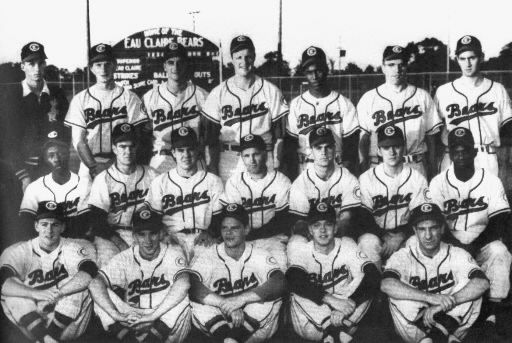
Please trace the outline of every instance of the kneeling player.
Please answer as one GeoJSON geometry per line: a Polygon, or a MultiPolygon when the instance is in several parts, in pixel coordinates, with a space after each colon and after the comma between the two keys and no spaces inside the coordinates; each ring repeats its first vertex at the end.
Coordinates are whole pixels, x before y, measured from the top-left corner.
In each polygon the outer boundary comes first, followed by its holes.
{"type": "Polygon", "coordinates": [[[183,342],[190,330],[190,317],[189,300],[187,294],[189,287],[189,279],[188,274],[184,273],[186,266],[185,258],[179,248],[169,246],[160,242],[163,234],[161,216],[146,209],[136,212],[133,219],[133,237],[135,244],[114,257],[106,266],[102,267],[97,277],[91,282],[90,291],[96,305],[95,309],[105,329],[120,341],[127,342],[183,342]]]}
{"type": "Polygon", "coordinates": [[[336,230],[336,214],[334,208],[321,201],[308,212],[309,230],[312,240],[299,250],[289,249],[288,254],[290,266],[286,274],[291,293],[291,318],[295,332],[305,339],[316,341],[333,342],[350,342],[358,324],[368,309],[372,298],[379,288],[380,275],[375,265],[357,248],[357,244],[349,237],[335,238],[336,230]]]}
{"type": "Polygon", "coordinates": [[[415,233],[415,239],[411,239],[407,246],[394,253],[387,262],[383,277],[381,288],[390,298],[390,308],[397,333],[407,342],[458,342],[463,339],[469,329],[476,320],[480,312],[482,294],[489,288],[489,282],[473,258],[464,250],[440,241],[446,226],[440,208],[434,204],[426,203],[415,208],[411,214],[410,223],[415,233]]]}
{"type": "Polygon", "coordinates": [[[250,231],[248,215],[244,208],[237,204],[228,204],[224,209],[222,214],[221,235],[225,242],[211,247],[192,261],[191,292],[193,319],[194,325],[217,342],[231,343],[238,342],[262,342],[267,340],[277,331],[279,310],[282,302],[280,297],[284,291],[285,283],[284,277],[275,258],[266,251],[246,242],[246,238],[250,231]]]}
{"type": "Polygon", "coordinates": [[[30,339],[42,342],[54,342],[74,339],[82,335],[88,324],[92,310],[92,302],[87,291],[88,284],[97,273],[94,248],[84,241],[79,244],[72,240],[60,237],[65,228],[63,207],[52,201],[39,203],[35,219],[35,226],[38,236],[32,240],[16,244],[6,249],[0,258],[0,283],[2,299],[2,307],[7,317],[30,339]]]}

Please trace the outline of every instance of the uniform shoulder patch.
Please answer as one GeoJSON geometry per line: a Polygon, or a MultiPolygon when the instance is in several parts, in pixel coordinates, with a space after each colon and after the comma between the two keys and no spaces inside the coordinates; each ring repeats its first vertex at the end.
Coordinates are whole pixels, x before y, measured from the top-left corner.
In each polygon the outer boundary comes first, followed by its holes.
{"type": "Polygon", "coordinates": [[[175,262],[176,266],[181,267],[186,267],[186,262],[184,257],[182,256],[180,256],[176,258],[175,262]]]}
{"type": "Polygon", "coordinates": [[[268,264],[272,266],[277,265],[277,260],[272,256],[268,256],[266,260],[268,264]]]}
{"type": "Polygon", "coordinates": [[[354,189],[353,194],[356,199],[361,199],[361,193],[360,186],[356,186],[354,189]]]}

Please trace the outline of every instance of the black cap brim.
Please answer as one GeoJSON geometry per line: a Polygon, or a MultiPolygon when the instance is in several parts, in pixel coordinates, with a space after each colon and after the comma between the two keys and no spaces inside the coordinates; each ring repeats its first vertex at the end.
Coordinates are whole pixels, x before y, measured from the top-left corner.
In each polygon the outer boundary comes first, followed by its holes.
{"type": "Polygon", "coordinates": [[[411,221],[408,223],[412,226],[417,224],[423,221],[429,220],[433,220],[440,223],[444,223],[445,221],[445,219],[443,215],[442,214],[438,214],[426,213],[415,218],[411,221]]]}
{"type": "Polygon", "coordinates": [[[47,58],[46,54],[44,53],[38,52],[36,53],[30,54],[27,56],[23,58],[22,62],[27,62],[36,60],[40,59],[41,60],[46,60],[47,58]]]}

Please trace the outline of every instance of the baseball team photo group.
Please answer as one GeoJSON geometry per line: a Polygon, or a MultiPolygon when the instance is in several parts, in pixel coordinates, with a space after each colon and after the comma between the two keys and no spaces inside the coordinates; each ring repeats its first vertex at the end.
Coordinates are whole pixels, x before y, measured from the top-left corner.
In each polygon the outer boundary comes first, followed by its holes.
{"type": "MultiPolygon", "coordinates": [[[[257,73],[255,39],[249,34],[233,35],[228,46],[231,72],[226,79],[208,84],[195,81],[202,71],[192,45],[202,41],[196,37],[173,41],[151,40],[147,31],[143,44],[160,44],[151,75],[161,75],[159,82],[119,81],[138,67],[114,45],[99,42],[88,50],[89,84],[73,92],[45,79],[48,56],[53,55],[42,40],[19,45],[19,70],[23,81],[0,85],[0,244],[1,342],[188,342],[252,343],[261,342],[436,342],[512,342],[512,298],[510,294],[512,234],[512,105],[509,86],[482,70],[485,42],[472,35],[460,35],[452,48],[457,73],[432,89],[424,89],[407,78],[411,56],[408,48],[390,43],[380,53],[379,82],[354,100],[331,81],[332,61],[316,42],[296,53],[301,62],[296,71],[303,81],[293,97],[275,81],[257,73]]],[[[126,38],[122,44],[134,46],[142,41],[126,38]]]]}

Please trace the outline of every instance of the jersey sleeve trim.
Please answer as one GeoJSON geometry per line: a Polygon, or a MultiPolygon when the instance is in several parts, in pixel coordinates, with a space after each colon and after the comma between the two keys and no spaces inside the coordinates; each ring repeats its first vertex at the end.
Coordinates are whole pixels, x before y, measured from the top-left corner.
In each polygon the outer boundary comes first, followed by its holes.
{"type": "Polygon", "coordinates": [[[86,127],[75,123],[71,122],[67,120],[65,120],[64,123],[65,124],[69,126],[73,126],[78,127],[85,129],[87,129],[86,127]]]}
{"type": "Polygon", "coordinates": [[[488,279],[485,274],[482,270],[478,268],[474,268],[468,273],[468,277],[469,279],[478,278],[488,280],[488,279]]]}
{"type": "Polygon", "coordinates": [[[383,272],[382,277],[382,279],[389,278],[394,278],[400,280],[401,278],[401,276],[399,272],[393,269],[387,269],[383,272]]]}
{"type": "Polygon", "coordinates": [[[283,112],[277,117],[273,119],[272,118],[272,123],[273,123],[279,120],[289,113],[289,110],[286,110],[283,112]]]}
{"type": "Polygon", "coordinates": [[[343,206],[340,207],[340,210],[347,210],[353,208],[355,208],[361,206],[361,203],[354,203],[350,204],[343,206]]]}
{"type": "Polygon", "coordinates": [[[185,268],[178,270],[175,274],[173,278],[173,282],[175,282],[179,276],[180,276],[184,273],[189,273],[192,271],[188,268],[185,268]]]}
{"type": "Polygon", "coordinates": [[[342,137],[347,137],[355,133],[356,131],[361,129],[362,128],[358,125],[353,128],[353,129],[346,133],[344,132],[342,135],[342,137]]]}
{"type": "Polygon", "coordinates": [[[20,215],[22,213],[27,213],[35,215],[36,213],[36,211],[26,208],[21,208],[19,211],[20,215]]]}
{"type": "Polygon", "coordinates": [[[151,206],[151,204],[147,201],[145,201],[144,204],[148,206],[151,210],[159,214],[161,214],[164,212],[159,210],[158,210],[151,206]]]}
{"type": "Polygon", "coordinates": [[[297,138],[298,136],[298,134],[296,134],[291,131],[287,128],[286,131],[286,133],[293,137],[297,138]]]}
{"type": "Polygon", "coordinates": [[[437,133],[437,129],[438,129],[444,125],[444,122],[440,122],[438,123],[431,128],[425,132],[428,135],[432,135],[437,133]]]}
{"type": "Polygon", "coordinates": [[[293,264],[289,266],[288,269],[295,268],[299,269],[307,273],[308,273],[306,269],[303,266],[295,264],[293,264]]]}
{"type": "Polygon", "coordinates": [[[274,272],[279,272],[277,271],[281,272],[282,271],[278,268],[274,268],[270,270],[267,274],[267,280],[269,279],[274,272]]]}
{"type": "Polygon", "coordinates": [[[13,274],[13,277],[21,278],[19,274],[13,266],[9,264],[5,264],[1,266],[0,269],[3,268],[9,269],[13,274]]]}
{"type": "Polygon", "coordinates": [[[359,129],[363,132],[367,134],[371,134],[371,133],[370,131],[366,129],[361,126],[359,126],[359,129]]]}
{"type": "Polygon", "coordinates": [[[145,117],[146,118],[143,118],[138,121],[131,123],[133,126],[137,126],[141,124],[145,123],[149,121],[149,118],[145,117]]]}
{"type": "Polygon", "coordinates": [[[108,287],[112,290],[113,290],[113,288],[110,280],[106,273],[102,270],[100,270],[99,269],[98,274],[101,274],[107,282],[108,283],[108,287]]]}
{"type": "Polygon", "coordinates": [[[502,127],[511,121],[512,121],[512,117],[508,117],[510,118],[507,118],[499,124],[500,129],[502,127]]]}
{"type": "Polygon", "coordinates": [[[488,218],[490,218],[499,214],[506,213],[507,213],[511,211],[509,207],[505,208],[504,208],[496,211],[488,215],[488,218]]]}
{"type": "Polygon", "coordinates": [[[187,272],[190,274],[197,276],[200,282],[203,283],[203,279],[200,273],[195,270],[191,269],[187,269],[187,272]]]}
{"type": "Polygon", "coordinates": [[[206,111],[201,110],[200,114],[201,113],[203,115],[209,120],[215,123],[220,125],[220,121],[212,117],[205,112],[206,111]]]}
{"type": "Polygon", "coordinates": [[[296,215],[303,217],[307,217],[307,213],[302,212],[295,210],[291,210],[290,208],[289,212],[296,215]]]}

